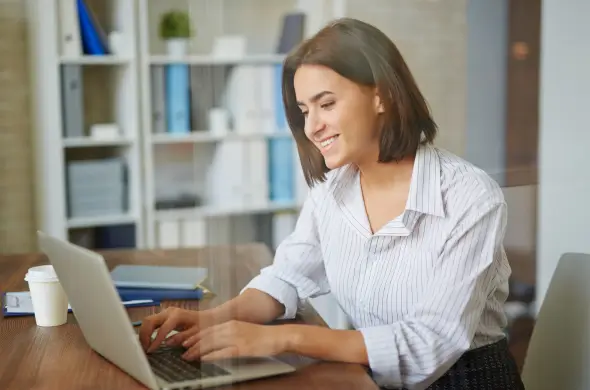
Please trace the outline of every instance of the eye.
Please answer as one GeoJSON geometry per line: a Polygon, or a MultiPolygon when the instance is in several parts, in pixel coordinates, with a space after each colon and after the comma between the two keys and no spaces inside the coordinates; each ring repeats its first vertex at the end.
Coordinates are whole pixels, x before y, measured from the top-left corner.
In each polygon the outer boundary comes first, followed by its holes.
{"type": "Polygon", "coordinates": [[[301,112],[304,117],[307,117],[308,116],[308,112],[307,111],[303,111],[301,112]]]}
{"type": "Polygon", "coordinates": [[[334,105],[334,102],[326,102],[328,103],[324,103],[320,106],[324,109],[327,109],[334,105]]]}

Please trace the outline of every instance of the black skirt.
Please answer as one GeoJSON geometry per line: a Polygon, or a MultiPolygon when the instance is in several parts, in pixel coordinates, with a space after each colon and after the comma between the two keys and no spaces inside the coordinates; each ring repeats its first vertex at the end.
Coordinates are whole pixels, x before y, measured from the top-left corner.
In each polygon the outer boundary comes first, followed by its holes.
{"type": "Polygon", "coordinates": [[[515,360],[509,350],[507,340],[503,339],[497,342],[468,351],[441,377],[435,382],[426,390],[524,390],[524,386],[521,379],[515,360]]]}

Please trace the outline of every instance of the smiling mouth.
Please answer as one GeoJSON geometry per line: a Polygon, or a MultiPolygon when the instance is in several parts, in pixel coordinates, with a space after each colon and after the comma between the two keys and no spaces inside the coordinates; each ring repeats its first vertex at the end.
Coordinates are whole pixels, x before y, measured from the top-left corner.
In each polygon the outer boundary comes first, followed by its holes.
{"type": "Polygon", "coordinates": [[[338,136],[339,135],[334,135],[336,136],[333,136],[320,142],[320,146],[323,148],[325,148],[332,144],[336,139],[338,136]]]}

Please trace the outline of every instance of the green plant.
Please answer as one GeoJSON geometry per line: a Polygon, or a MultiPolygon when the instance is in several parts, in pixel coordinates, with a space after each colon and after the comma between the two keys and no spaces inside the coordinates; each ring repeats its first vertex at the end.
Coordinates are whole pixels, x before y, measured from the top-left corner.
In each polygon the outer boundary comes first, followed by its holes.
{"type": "Polygon", "coordinates": [[[163,39],[180,38],[189,38],[192,34],[190,26],[190,19],[188,13],[184,11],[174,10],[162,15],[160,22],[160,35],[163,39]]]}

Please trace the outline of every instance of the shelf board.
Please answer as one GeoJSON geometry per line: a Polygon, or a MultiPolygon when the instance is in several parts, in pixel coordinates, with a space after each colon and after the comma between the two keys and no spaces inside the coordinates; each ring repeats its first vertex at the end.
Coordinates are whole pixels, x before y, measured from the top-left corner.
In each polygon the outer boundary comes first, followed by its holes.
{"type": "Polygon", "coordinates": [[[68,228],[82,228],[103,226],[124,224],[136,222],[136,218],[132,215],[128,214],[121,215],[110,215],[91,217],[82,217],[70,218],[67,224],[68,228]]]}
{"type": "Polygon", "coordinates": [[[279,202],[269,202],[268,204],[262,205],[223,207],[205,206],[193,208],[184,208],[165,210],[155,210],[155,220],[174,220],[190,218],[219,217],[224,216],[241,215],[268,212],[295,211],[302,206],[295,202],[289,202],[285,203],[279,202]]]}
{"type": "Polygon", "coordinates": [[[197,143],[202,143],[217,142],[223,140],[242,140],[266,138],[291,138],[291,132],[257,133],[247,133],[239,134],[230,132],[226,134],[213,134],[207,131],[196,131],[188,134],[160,133],[152,135],[152,143],[157,144],[197,143]]]}
{"type": "Polygon", "coordinates": [[[131,58],[126,57],[122,57],[114,55],[83,55],[85,56],[73,57],[64,57],[66,56],[60,58],[60,63],[65,64],[93,65],[112,65],[127,64],[131,62],[131,58]]]}
{"type": "Polygon", "coordinates": [[[71,137],[63,139],[63,143],[64,147],[69,148],[89,147],[112,146],[123,146],[132,144],[133,140],[129,138],[103,139],[97,139],[90,137],[71,137]]]}
{"type": "Polygon", "coordinates": [[[206,65],[228,65],[251,64],[282,64],[285,57],[285,55],[279,54],[272,54],[268,55],[248,55],[240,58],[222,57],[217,57],[210,55],[189,55],[179,58],[170,57],[166,55],[154,55],[150,57],[150,63],[154,65],[175,64],[206,65]]]}

